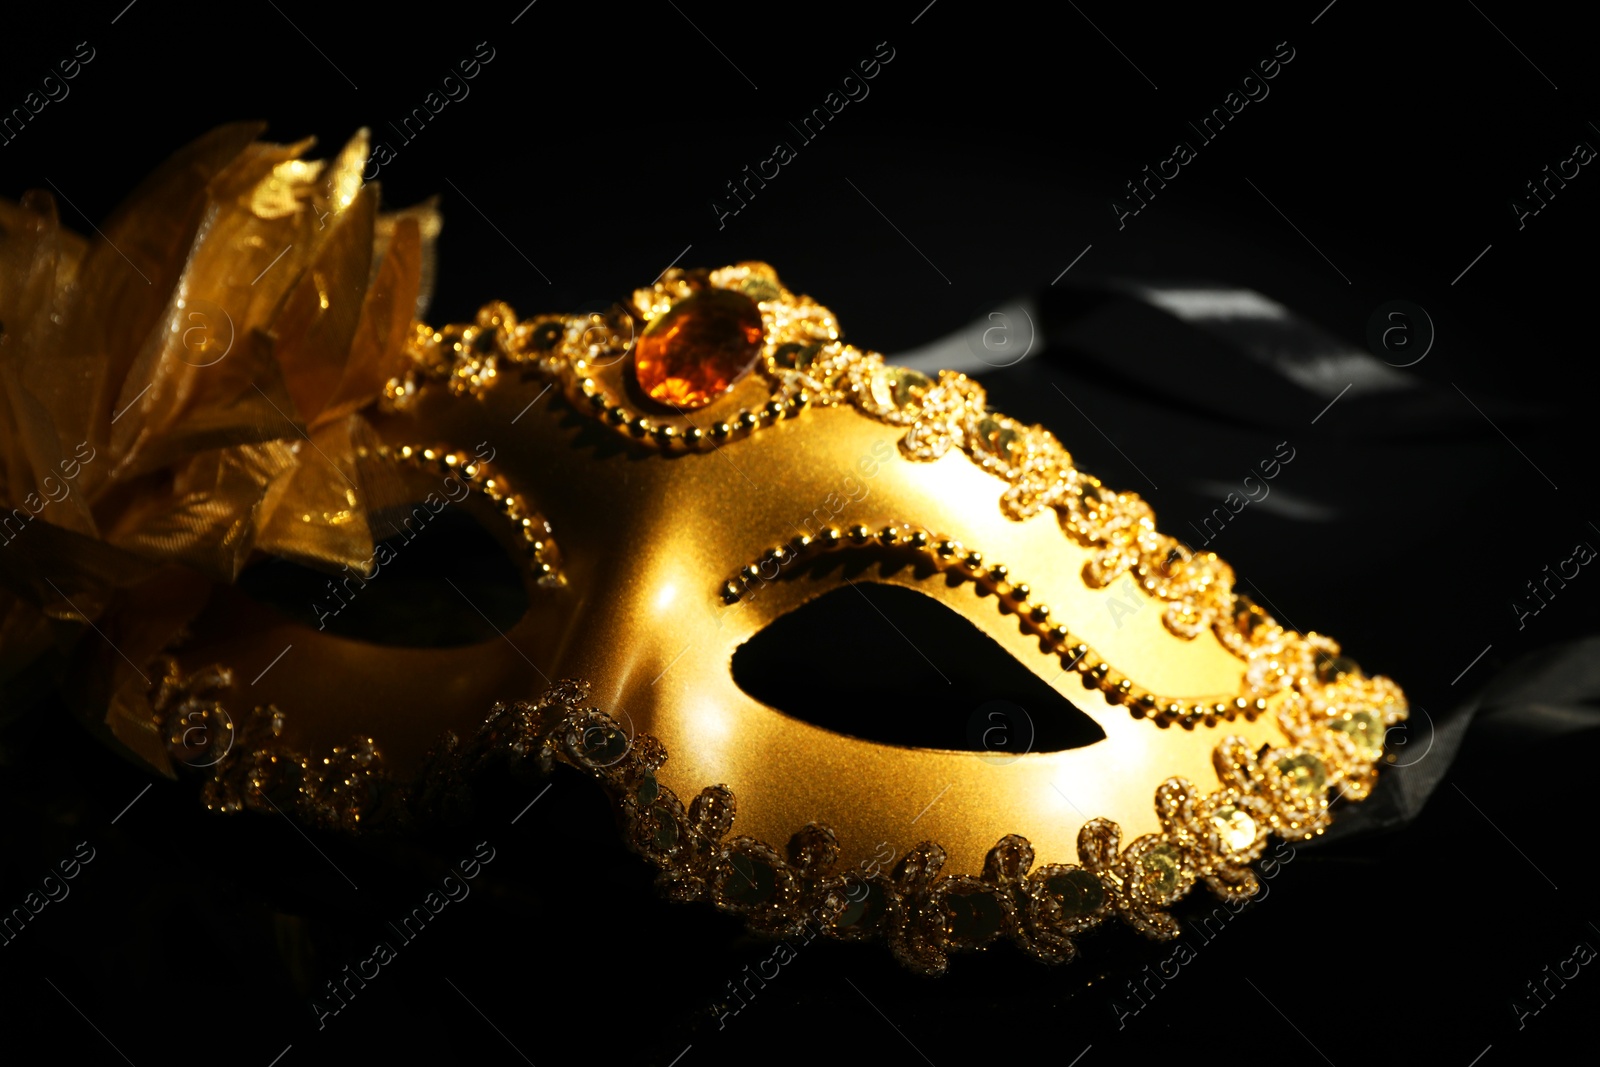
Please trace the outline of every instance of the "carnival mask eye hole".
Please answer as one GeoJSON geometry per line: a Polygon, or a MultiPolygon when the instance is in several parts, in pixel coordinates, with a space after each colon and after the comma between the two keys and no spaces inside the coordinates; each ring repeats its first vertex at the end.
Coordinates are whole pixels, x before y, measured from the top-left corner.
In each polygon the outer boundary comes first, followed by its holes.
{"type": "Polygon", "coordinates": [[[967,619],[939,601],[912,589],[865,580],[831,590],[774,620],[733,652],[732,678],[744,692],[777,711],[833,732],[902,747],[974,751],[1006,756],[1080,748],[1106,739],[1102,727],[967,619]]]}
{"type": "Polygon", "coordinates": [[[463,509],[448,508],[420,523],[414,516],[429,510],[420,507],[409,522],[402,516],[389,527],[396,532],[376,545],[372,570],[364,577],[353,566],[333,574],[273,556],[252,564],[239,576],[238,587],[247,595],[312,628],[343,637],[389,646],[432,648],[462,646],[497,639],[498,633],[510,630],[529,609],[525,580],[501,543],[463,509]]]}

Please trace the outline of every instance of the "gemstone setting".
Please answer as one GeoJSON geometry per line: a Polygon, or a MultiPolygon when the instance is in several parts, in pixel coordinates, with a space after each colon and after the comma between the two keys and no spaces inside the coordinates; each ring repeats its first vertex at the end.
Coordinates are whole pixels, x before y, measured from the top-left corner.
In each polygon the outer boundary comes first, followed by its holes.
{"type": "Polygon", "coordinates": [[[634,372],[639,386],[651,400],[683,410],[699,410],[727,392],[755,366],[764,340],[764,326],[758,305],[746,295],[723,289],[706,289],[686,297],[648,325],[635,345],[634,372]]]}
{"type": "Polygon", "coordinates": [[[1327,767],[1321,759],[1309,752],[1285,756],[1277,761],[1277,769],[1292,791],[1303,795],[1312,796],[1320,795],[1327,787],[1327,767]]]}
{"type": "Polygon", "coordinates": [[[1242,809],[1234,805],[1227,805],[1210,814],[1210,822],[1221,843],[1229,849],[1237,852],[1247,849],[1254,843],[1257,833],[1257,825],[1254,819],[1242,809]]]}
{"type": "Polygon", "coordinates": [[[933,380],[917,371],[899,367],[885,366],[876,370],[871,377],[869,385],[873,400],[883,409],[894,410],[911,408],[934,385],[933,380]]]}
{"type": "Polygon", "coordinates": [[[1139,866],[1148,886],[1159,896],[1165,896],[1173,892],[1178,886],[1181,873],[1179,853],[1174,846],[1165,841],[1153,846],[1140,857],[1139,866]]]}
{"type": "Polygon", "coordinates": [[[1387,732],[1381,716],[1369,710],[1357,710],[1329,723],[1328,729],[1340,732],[1349,737],[1360,757],[1368,761],[1374,761],[1382,756],[1385,738],[1387,732]]]}
{"type": "Polygon", "coordinates": [[[1098,878],[1089,871],[1077,867],[1049,876],[1045,882],[1046,891],[1058,901],[1063,916],[1072,919],[1083,918],[1098,912],[1104,902],[1104,889],[1098,878]]]}

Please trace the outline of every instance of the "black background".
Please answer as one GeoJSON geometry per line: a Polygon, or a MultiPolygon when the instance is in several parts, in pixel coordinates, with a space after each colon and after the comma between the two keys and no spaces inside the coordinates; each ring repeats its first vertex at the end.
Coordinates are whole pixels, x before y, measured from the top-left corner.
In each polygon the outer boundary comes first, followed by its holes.
{"type": "MultiPolygon", "coordinates": [[[[1426,718],[1442,719],[1515,659],[1593,630],[1588,570],[1521,626],[1511,602],[1580,541],[1600,544],[1592,491],[1590,253],[1599,194],[1587,167],[1520,230],[1510,201],[1580,141],[1600,145],[1588,35],[1567,11],[1453,2],[1410,15],[1360,0],[1252,7],[922,5],[572,4],[339,8],[295,2],[187,5],[143,1],[8,14],[0,108],[11,109],[84,40],[95,50],[70,87],[0,150],[0,196],[56,185],[66,223],[85,232],[164,156],[220,122],[262,117],[276,141],[315,135],[327,153],[363,124],[397,149],[378,177],[390,206],[441,194],[445,219],[434,321],[461,320],[492,296],[528,312],[604,304],[666,268],[760,258],[836,311],[853,341],[890,353],[935,339],[1014,295],[1076,277],[1206,278],[1258,290],[1358,347],[1374,308],[1400,298],[1427,308],[1439,339],[1413,372],[1435,388],[1412,414],[1354,399],[1250,408],[1262,384],[1241,377],[1233,413],[1187,405],[1141,378],[1136,352],[1120,377],[1053,345],[1041,357],[1078,406],[1007,404],[1004,375],[991,388],[997,407],[1048,423],[1087,469],[1146,496],[1171,532],[1216,506],[1194,483],[1237,480],[1286,437],[1298,452],[1281,488],[1336,510],[1321,524],[1246,512],[1215,546],[1285,617],[1336,635],[1363,665],[1397,678],[1426,718]],[[1121,230],[1109,204],[1281,41],[1295,49],[1264,100],[1252,104],[1121,230]],[[789,130],[883,41],[894,58],[810,145],[789,130]],[[390,129],[483,41],[495,58],[410,144],[390,129]],[[740,213],[720,221],[711,201],[784,139],[799,153],[740,213]]],[[[358,1055],[443,1063],[704,1062],[903,1062],[1174,1055],[1491,1064],[1548,1055],[1579,1037],[1600,985],[1592,964],[1520,1023],[1512,1002],[1583,942],[1600,947],[1590,820],[1595,736],[1474,735],[1419,819],[1402,830],[1300,849],[1272,881],[1273,903],[1246,911],[1134,1015],[1124,983],[1174,950],[1109,927],[1084,940],[1085,960],[1049,970],[1004,947],[962,958],[937,982],[904,974],[881,947],[814,942],[722,1030],[708,1012],[729,982],[772,951],[708,908],[656,901],[645,864],[623,852],[595,790],[568,776],[512,827],[537,785],[402,847],[315,835],[314,844],[275,816],[207,817],[187,786],[148,782],[47,703],[4,718],[2,905],[8,910],[83,839],[97,857],[1,954],[6,1041],[40,1041],[29,1061],[297,1063],[358,1055]],[[309,996],[486,838],[497,854],[475,887],[320,1031],[309,996]]]]}

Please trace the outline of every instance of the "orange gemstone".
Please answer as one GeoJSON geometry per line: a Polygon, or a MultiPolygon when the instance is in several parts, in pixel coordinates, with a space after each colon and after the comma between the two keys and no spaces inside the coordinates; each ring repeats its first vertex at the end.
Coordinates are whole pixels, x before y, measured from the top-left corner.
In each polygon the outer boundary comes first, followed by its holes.
{"type": "Polygon", "coordinates": [[[740,293],[719,289],[707,289],[687,297],[649,325],[639,338],[635,351],[635,372],[639,385],[652,400],[684,409],[700,409],[724,393],[753,368],[765,336],[760,311],[755,302],[740,293]]]}

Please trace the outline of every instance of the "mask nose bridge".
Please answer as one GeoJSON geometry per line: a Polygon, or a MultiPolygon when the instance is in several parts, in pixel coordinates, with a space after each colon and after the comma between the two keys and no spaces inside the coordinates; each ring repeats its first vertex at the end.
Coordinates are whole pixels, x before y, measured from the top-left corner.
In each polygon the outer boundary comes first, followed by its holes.
{"type": "Polygon", "coordinates": [[[714,551],[702,542],[702,524],[711,520],[703,504],[692,503],[702,480],[682,464],[687,460],[719,462],[713,457],[613,457],[596,463],[596,471],[564,472],[552,490],[551,520],[566,568],[567,584],[552,595],[562,605],[548,654],[552,678],[575,676],[590,679],[597,704],[647,710],[650,690],[666,681],[669,670],[693,674],[694,647],[726,625],[716,593],[719,571],[714,551]],[[629,463],[663,465],[664,469],[634,477],[629,463]]]}

